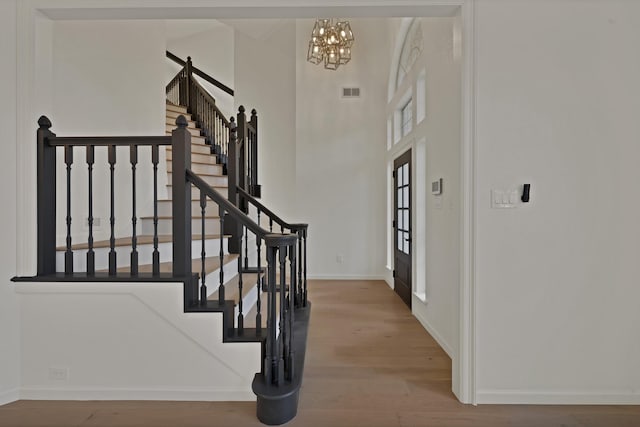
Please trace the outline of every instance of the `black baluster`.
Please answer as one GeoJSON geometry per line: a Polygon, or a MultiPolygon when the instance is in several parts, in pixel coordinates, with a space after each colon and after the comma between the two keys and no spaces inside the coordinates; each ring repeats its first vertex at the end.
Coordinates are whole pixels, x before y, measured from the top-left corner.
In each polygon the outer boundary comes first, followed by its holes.
{"type": "Polygon", "coordinates": [[[136,167],[138,159],[137,150],[137,146],[133,144],[130,148],[130,160],[132,172],[132,239],[131,237],[132,245],[132,250],[130,260],[130,270],[132,275],[138,275],[138,263],[137,240],[136,227],[137,223],[136,206],[136,167]]]}
{"type": "Polygon", "coordinates": [[[157,188],[158,184],[157,177],[159,158],[159,145],[153,145],[152,148],[153,180],[154,180],[153,199],[154,212],[153,219],[154,227],[153,242],[152,269],[153,275],[159,275],[160,271],[160,256],[158,248],[158,195],[157,188]]]}
{"type": "Polygon", "coordinates": [[[65,146],[65,157],[67,185],[67,209],[66,222],[67,230],[65,260],[65,274],[73,274],[73,255],[72,248],[71,225],[72,220],[71,213],[71,168],[73,161],[73,146],[65,146]]]}
{"type": "Polygon", "coordinates": [[[306,227],[303,231],[303,235],[304,243],[303,241],[304,258],[303,263],[304,261],[304,267],[303,278],[304,282],[303,297],[303,306],[306,307],[307,305],[307,235],[308,231],[306,227]]]}
{"type": "Polygon", "coordinates": [[[270,232],[273,232],[273,220],[270,216],[269,221],[269,226],[270,232]]]}
{"type": "MultiPolygon", "coordinates": [[[[205,260],[206,256],[205,243],[205,224],[206,206],[207,202],[205,193],[201,189],[200,194],[201,222],[201,276],[200,299],[200,305],[206,305],[207,298],[206,277],[206,269],[205,260]]],[[[222,239],[220,242],[222,248],[222,239]]]]}
{"type": "Polygon", "coordinates": [[[277,373],[277,367],[278,357],[276,353],[276,327],[275,323],[276,317],[276,258],[277,248],[270,246],[267,240],[267,268],[268,274],[267,285],[268,289],[267,324],[267,330],[269,335],[267,342],[264,368],[265,372],[265,376],[268,384],[276,383],[277,373]]]}
{"type": "Polygon", "coordinates": [[[290,275],[290,281],[287,305],[288,323],[288,349],[286,362],[288,379],[290,380],[293,378],[294,366],[293,336],[294,314],[295,314],[294,305],[297,297],[296,294],[295,278],[296,262],[296,247],[295,242],[289,247],[290,275]]]}
{"type": "Polygon", "coordinates": [[[88,249],[86,257],[87,267],[87,274],[95,274],[95,254],[93,248],[93,220],[94,222],[93,213],[93,167],[95,155],[94,156],[95,146],[86,146],[86,160],[88,167],[88,227],[89,231],[88,236],[88,249]]]}
{"type": "Polygon", "coordinates": [[[248,262],[248,232],[245,227],[244,233],[245,243],[244,265],[244,268],[246,271],[249,267],[248,262]]]}
{"type": "Polygon", "coordinates": [[[297,289],[295,303],[296,307],[302,307],[301,301],[303,293],[302,288],[302,242],[303,230],[299,228],[298,233],[298,261],[301,262],[296,263],[297,273],[297,278],[296,283],[297,289]]]}
{"type": "Polygon", "coordinates": [[[256,307],[257,311],[256,318],[256,335],[261,335],[262,320],[261,309],[261,296],[263,289],[262,290],[263,275],[261,267],[261,238],[258,236],[256,236],[257,254],[257,269],[258,273],[257,278],[257,300],[256,307]]]}
{"type": "Polygon", "coordinates": [[[117,256],[115,250],[115,174],[116,152],[116,148],[113,144],[108,147],[108,160],[110,167],[110,241],[109,264],[109,275],[115,275],[117,270],[117,256]]]}
{"type": "Polygon", "coordinates": [[[286,259],[287,255],[286,250],[286,246],[279,246],[279,263],[280,285],[280,299],[279,322],[279,330],[280,334],[278,354],[277,384],[279,385],[284,383],[284,376],[285,372],[284,365],[285,345],[287,340],[285,312],[286,306],[285,296],[286,288],[286,259]]]}
{"type": "MultiPolygon", "coordinates": [[[[243,306],[243,269],[240,262],[238,262],[238,270],[239,280],[238,284],[239,294],[239,299],[238,308],[239,310],[237,322],[238,334],[241,335],[243,334],[244,323],[243,306]]],[[[248,230],[243,226],[243,232],[248,235],[248,230]]],[[[242,252],[242,240],[240,240],[240,252],[242,252]]]]}
{"type": "MultiPolygon", "coordinates": [[[[220,304],[224,304],[225,295],[224,276],[224,251],[223,246],[224,245],[220,244],[219,254],[220,264],[218,296],[219,298],[218,300],[220,304]]],[[[220,236],[224,231],[224,217],[225,213],[224,209],[220,206],[219,208],[220,224],[220,236]]]]}

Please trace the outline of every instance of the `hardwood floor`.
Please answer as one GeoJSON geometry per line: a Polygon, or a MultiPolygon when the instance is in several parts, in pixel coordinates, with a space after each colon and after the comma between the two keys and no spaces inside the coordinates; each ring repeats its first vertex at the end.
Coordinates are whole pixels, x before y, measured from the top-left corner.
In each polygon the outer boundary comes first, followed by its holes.
{"type": "MultiPolygon", "coordinates": [[[[527,427],[549,426],[578,427],[640,427],[640,406],[557,406],[485,405],[476,407],[460,404],[451,393],[451,360],[420,325],[397,295],[384,282],[366,281],[312,281],[308,287],[313,304],[306,363],[298,416],[286,426],[323,427],[418,427],[422,426],[527,427]]],[[[95,402],[18,401],[0,408],[0,426],[40,427],[150,426],[185,427],[208,426],[232,427],[261,426],[255,416],[255,402],[143,402],[137,401],[95,402]]]]}

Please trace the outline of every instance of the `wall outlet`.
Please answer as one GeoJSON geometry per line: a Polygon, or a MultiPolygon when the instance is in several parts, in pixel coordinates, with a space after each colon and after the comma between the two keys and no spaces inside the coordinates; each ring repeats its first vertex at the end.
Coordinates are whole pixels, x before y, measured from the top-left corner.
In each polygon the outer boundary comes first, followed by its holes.
{"type": "Polygon", "coordinates": [[[338,254],[337,256],[336,254],[336,261],[339,265],[340,264],[344,263],[344,256],[342,254],[338,254]]]}
{"type": "Polygon", "coordinates": [[[66,381],[68,380],[69,372],[69,368],[51,367],[49,369],[49,378],[50,380],[59,381],[66,381]]]}

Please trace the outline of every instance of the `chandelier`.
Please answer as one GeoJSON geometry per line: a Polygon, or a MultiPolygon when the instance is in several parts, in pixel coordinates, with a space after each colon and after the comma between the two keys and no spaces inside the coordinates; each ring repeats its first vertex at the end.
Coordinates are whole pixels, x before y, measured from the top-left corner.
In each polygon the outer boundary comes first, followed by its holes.
{"type": "Polygon", "coordinates": [[[317,64],[324,63],[325,69],[335,70],[341,65],[349,62],[351,58],[351,48],[354,38],[349,21],[337,21],[334,26],[333,19],[317,19],[312,31],[307,58],[308,61],[317,64]]]}

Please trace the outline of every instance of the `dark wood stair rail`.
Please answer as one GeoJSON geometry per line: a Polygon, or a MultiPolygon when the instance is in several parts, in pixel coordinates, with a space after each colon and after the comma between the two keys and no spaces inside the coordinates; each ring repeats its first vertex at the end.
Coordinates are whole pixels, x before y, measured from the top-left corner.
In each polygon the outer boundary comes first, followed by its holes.
{"type": "MultiPolygon", "coordinates": [[[[38,120],[37,146],[37,275],[33,277],[13,277],[13,281],[65,282],[76,281],[128,282],[147,281],[183,282],[185,312],[223,312],[224,342],[262,342],[264,359],[260,373],[256,374],[252,387],[257,396],[257,416],[264,423],[273,425],[287,422],[296,415],[299,391],[301,384],[311,303],[306,299],[306,278],[303,283],[297,261],[303,257],[306,265],[306,244],[303,255],[300,237],[306,238],[306,225],[290,225],[281,220],[242,189],[236,190],[249,202],[282,227],[280,234],[264,229],[191,170],[191,136],[185,116],[179,116],[171,136],[129,137],[59,137],[50,130],[52,125],[49,119],[43,116],[38,120]],[[243,301],[243,262],[238,261],[239,288],[238,317],[234,318],[235,301],[225,299],[224,258],[222,240],[218,256],[220,262],[217,300],[208,300],[205,244],[207,199],[217,204],[221,232],[226,219],[232,219],[246,236],[251,233],[255,236],[258,258],[256,328],[244,328],[243,301]],[[138,164],[138,147],[150,146],[154,188],[154,225],[152,271],[140,272],[138,262],[136,226],[138,215],[136,211],[136,168],[138,164]],[[93,235],[93,183],[92,178],[96,147],[107,149],[110,168],[111,233],[108,271],[96,271],[93,235]],[[129,271],[118,269],[115,251],[114,214],[116,147],[128,147],[132,176],[131,253],[129,271]],[[71,231],[71,197],[71,176],[74,148],[84,148],[89,177],[88,194],[88,245],[86,271],[75,271],[71,231]],[[162,272],[158,250],[157,171],[159,146],[170,146],[172,150],[172,215],[172,267],[170,272],[162,272]],[[56,271],[56,147],[63,147],[66,172],[67,203],[65,267],[63,272],[56,271]],[[192,225],[191,198],[192,184],[199,191],[201,214],[201,270],[200,274],[192,272],[192,225]],[[263,242],[266,250],[267,327],[263,330],[260,293],[263,283],[261,279],[260,253],[263,242]],[[287,273],[295,285],[287,286],[287,273]],[[286,227],[293,233],[283,233],[286,227]]],[[[243,239],[239,239],[241,253],[243,239]]]]}

